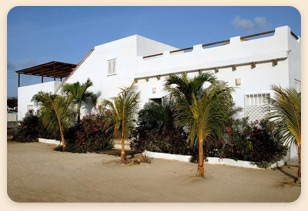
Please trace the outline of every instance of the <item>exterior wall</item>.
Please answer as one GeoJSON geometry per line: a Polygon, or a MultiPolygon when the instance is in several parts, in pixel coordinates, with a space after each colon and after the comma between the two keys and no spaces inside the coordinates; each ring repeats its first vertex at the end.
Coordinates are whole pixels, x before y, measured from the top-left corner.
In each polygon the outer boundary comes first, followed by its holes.
{"type": "MultiPolygon", "coordinates": [[[[94,85],[88,89],[98,95],[98,105],[105,99],[110,99],[115,96],[121,91],[120,88],[131,85],[134,80],[134,74],[136,71],[136,64],[137,54],[143,54],[147,55],[163,51],[167,49],[171,50],[175,50],[176,48],[136,35],[135,35],[105,44],[96,46],[92,53],[80,66],[77,71],[68,78],[64,83],[73,83],[77,81],[84,83],[89,77],[92,81],[94,85]],[[116,64],[117,74],[108,76],[108,60],[116,58],[116,64]]],[[[89,105],[82,108],[81,114],[85,115],[91,112],[90,106],[89,105]]],[[[59,89],[57,93],[61,93],[61,89],[59,89]]]]}
{"type": "Polygon", "coordinates": [[[50,92],[54,93],[55,89],[62,83],[58,81],[50,81],[52,82],[48,82],[32,85],[28,86],[18,87],[18,120],[22,120],[23,116],[24,117],[28,110],[27,107],[29,105],[33,105],[36,112],[37,108],[32,101],[31,103],[31,101],[32,97],[40,91],[49,92],[50,92]]]}
{"type": "MultiPolygon", "coordinates": [[[[189,76],[194,77],[199,69],[205,70],[202,72],[212,72],[220,80],[224,80],[231,86],[235,87],[235,91],[233,95],[236,105],[245,108],[244,95],[248,94],[263,93],[271,93],[272,98],[274,93],[269,89],[272,84],[276,84],[285,87],[290,87],[291,76],[300,73],[300,57],[296,54],[289,60],[289,51],[300,52],[299,41],[297,41],[291,36],[289,27],[284,27],[276,28],[274,35],[267,37],[246,41],[241,41],[239,37],[231,38],[229,44],[211,48],[203,49],[201,45],[195,45],[191,52],[171,54],[167,51],[161,56],[146,58],[139,57],[137,63],[137,70],[134,77],[138,79],[138,84],[139,90],[142,90],[141,95],[141,100],[143,104],[152,98],[159,98],[167,94],[163,89],[163,85],[166,77],[170,74],[174,74],[186,72],[189,76]],[[241,79],[241,85],[235,86],[235,78],[241,79]],[[278,59],[277,65],[273,65],[272,60],[278,59]],[[291,65],[297,71],[289,71],[291,65]],[[252,68],[251,63],[256,62],[256,67],[252,68]],[[152,88],[156,88],[156,94],[152,93],[152,88]],[[161,75],[160,81],[154,76],[161,75]],[[232,69],[232,64],[237,66],[235,70],[232,69]],[[219,68],[216,74],[213,68],[219,68]],[[148,77],[148,81],[144,79],[148,77]]],[[[244,110],[240,115],[244,116],[244,110]]]]}
{"type": "MultiPolygon", "coordinates": [[[[184,51],[180,51],[175,53],[169,52],[177,49],[177,48],[137,35],[132,36],[111,42],[102,45],[96,46],[92,52],[62,84],[78,82],[83,83],[89,78],[93,81],[93,86],[88,89],[98,95],[98,105],[105,99],[109,99],[116,96],[120,92],[120,88],[128,86],[137,80],[137,84],[138,89],[141,93],[141,101],[140,108],[150,100],[164,97],[167,94],[164,89],[165,78],[172,74],[176,74],[187,73],[189,77],[193,77],[201,71],[206,72],[212,72],[220,80],[224,80],[231,86],[236,87],[233,96],[236,106],[245,108],[245,100],[245,95],[249,94],[270,93],[270,97],[274,97],[272,92],[270,86],[274,84],[284,87],[293,87],[300,91],[301,75],[301,54],[300,39],[296,40],[291,35],[291,29],[287,26],[283,26],[275,29],[274,35],[260,38],[250,39],[247,41],[243,41],[238,37],[234,37],[230,39],[230,43],[208,48],[203,48],[201,44],[193,46],[192,50],[188,52],[184,51]],[[108,75],[108,60],[116,58],[116,75],[108,75]],[[145,58],[143,57],[160,53],[164,53],[162,55],[145,58]],[[235,84],[236,79],[242,80],[240,85],[235,84]]],[[[31,97],[39,91],[54,92],[61,94],[61,82],[56,81],[28,86],[18,88],[18,119],[21,120],[27,111],[27,105],[32,104],[31,97]]],[[[91,112],[91,106],[88,105],[82,108],[81,114],[84,115],[91,112]]],[[[245,109],[238,115],[242,118],[245,113],[245,109]]],[[[297,153],[293,151],[290,156],[292,157],[297,153]]]]}
{"type": "Polygon", "coordinates": [[[296,40],[292,37],[289,37],[288,43],[289,43],[288,59],[289,61],[289,87],[294,88],[299,92],[301,91],[301,39],[296,40]]]}

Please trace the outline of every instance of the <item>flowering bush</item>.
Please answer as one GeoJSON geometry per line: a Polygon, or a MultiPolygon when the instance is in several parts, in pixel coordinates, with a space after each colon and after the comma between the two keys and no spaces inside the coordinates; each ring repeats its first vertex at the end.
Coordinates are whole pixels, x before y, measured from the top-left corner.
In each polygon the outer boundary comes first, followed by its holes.
{"type": "Polygon", "coordinates": [[[245,124],[245,120],[241,122],[238,119],[233,126],[234,127],[227,127],[227,132],[225,136],[224,135],[224,140],[221,140],[221,144],[225,145],[222,149],[220,158],[231,158],[235,160],[249,160],[252,148],[252,145],[249,139],[248,134],[250,134],[251,130],[251,128],[246,126],[245,124]],[[245,125],[241,125],[241,123],[243,124],[245,125]]]}
{"type": "Polygon", "coordinates": [[[242,120],[236,120],[232,126],[227,128],[226,134],[221,142],[224,145],[221,151],[220,158],[230,158],[236,160],[242,160],[251,161],[255,163],[258,167],[266,168],[273,163],[282,159],[285,154],[286,156],[286,147],[282,145],[279,141],[275,139],[273,135],[268,128],[268,122],[264,120],[260,122],[256,121],[252,123],[248,124],[247,118],[242,120]]]}
{"type": "Polygon", "coordinates": [[[34,114],[33,110],[29,110],[26,114],[22,121],[20,121],[15,133],[14,132],[13,140],[17,141],[18,142],[34,142],[39,140],[37,139],[41,137],[48,138],[54,138],[54,137],[51,132],[46,129],[43,125],[42,123],[42,119],[38,116],[34,114]]]}
{"type": "Polygon", "coordinates": [[[252,144],[253,149],[251,153],[250,160],[256,163],[258,167],[266,168],[277,161],[281,160],[286,154],[287,152],[287,147],[285,146],[277,140],[276,140],[271,132],[268,128],[268,122],[266,121],[261,121],[260,123],[252,125],[252,130],[250,134],[250,140],[252,144]]]}
{"type": "Polygon", "coordinates": [[[110,125],[110,123],[104,116],[104,114],[89,114],[91,115],[84,116],[80,122],[80,124],[70,128],[68,132],[67,132],[65,136],[67,143],[66,151],[82,153],[88,152],[99,151],[104,149],[108,149],[112,148],[112,136],[113,130],[110,125]]]}

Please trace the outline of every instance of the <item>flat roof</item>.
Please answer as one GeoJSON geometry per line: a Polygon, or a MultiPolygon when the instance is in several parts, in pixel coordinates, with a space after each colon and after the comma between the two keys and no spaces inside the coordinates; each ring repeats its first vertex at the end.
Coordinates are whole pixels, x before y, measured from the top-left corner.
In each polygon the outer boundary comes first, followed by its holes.
{"type": "Polygon", "coordinates": [[[64,78],[68,76],[74,69],[77,65],[75,64],[67,63],[56,61],[53,61],[46,63],[35,66],[34,66],[16,71],[16,73],[21,74],[31,75],[38,76],[47,77],[60,78],[64,78]]]}

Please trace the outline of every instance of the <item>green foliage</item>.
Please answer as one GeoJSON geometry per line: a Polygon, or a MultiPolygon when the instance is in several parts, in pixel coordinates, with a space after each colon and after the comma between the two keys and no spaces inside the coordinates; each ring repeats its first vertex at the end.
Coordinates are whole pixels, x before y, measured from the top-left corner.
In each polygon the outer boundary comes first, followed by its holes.
{"type": "Polygon", "coordinates": [[[72,97],[66,97],[50,93],[40,92],[32,97],[32,101],[34,101],[36,105],[40,107],[39,109],[39,113],[42,119],[42,123],[47,129],[52,131],[56,134],[60,134],[62,143],[65,144],[64,135],[65,131],[72,125],[73,117],[73,112],[71,108],[71,103],[72,97]]]}
{"type": "Polygon", "coordinates": [[[262,168],[266,168],[277,161],[281,160],[286,154],[287,152],[287,147],[283,145],[283,143],[278,140],[275,139],[273,134],[269,129],[268,125],[268,121],[262,121],[257,125],[253,125],[252,127],[252,131],[250,134],[250,140],[252,144],[252,148],[253,148],[250,159],[258,166],[262,168]]]}
{"type": "Polygon", "coordinates": [[[143,109],[140,110],[138,114],[138,125],[132,134],[132,143],[131,147],[139,151],[147,150],[157,152],[162,152],[176,154],[190,154],[190,148],[186,142],[187,138],[187,134],[182,127],[176,125],[174,118],[174,104],[170,101],[166,100],[159,104],[152,102],[145,104],[143,109]]]}
{"type": "Polygon", "coordinates": [[[69,84],[69,83],[64,85],[62,90],[67,94],[72,96],[72,98],[73,104],[77,105],[77,123],[81,122],[80,121],[80,114],[81,106],[90,102],[91,102],[92,106],[95,106],[97,102],[97,96],[92,92],[87,91],[87,89],[93,85],[92,81],[89,78],[85,83],[81,84],[78,82],[72,83],[74,84],[69,84]]]}
{"type": "Polygon", "coordinates": [[[189,102],[176,87],[173,92],[176,97],[177,101],[177,108],[179,109],[179,113],[176,119],[181,125],[189,127],[189,139],[192,143],[197,140],[196,137],[200,138],[200,134],[202,134],[202,139],[212,143],[216,141],[221,137],[229,119],[228,108],[232,100],[231,95],[232,88],[228,87],[225,83],[221,82],[215,82],[207,88],[199,92],[199,96],[195,96],[193,92],[192,97],[193,101],[191,105],[189,102]]]}
{"type": "MultiPolygon", "coordinates": [[[[72,127],[69,130],[65,135],[67,142],[67,146],[65,150],[66,151],[78,153],[84,153],[89,152],[100,151],[106,149],[112,149],[112,136],[113,132],[112,127],[108,121],[105,113],[99,113],[97,114],[92,114],[84,116],[79,124],[72,127]]],[[[61,146],[55,149],[59,151],[63,151],[61,146]]]]}
{"type": "Polygon", "coordinates": [[[230,158],[236,160],[243,160],[250,161],[254,163],[259,167],[266,168],[277,161],[279,161],[285,156],[287,151],[287,147],[282,144],[277,138],[276,140],[270,129],[268,121],[264,120],[260,122],[257,121],[249,125],[247,119],[246,118],[234,121],[232,126],[227,128],[227,134],[225,134],[224,139],[220,142],[223,144],[223,148],[221,150],[221,158],[230,158]]]}
{"type": "Polygon", "coordinates": [[[124,135],[124,137],[128,137],[135,126],[135,120],[138,107],[140,92],[136,92],[136,88],[133,83],[130,87],[121,88],[121,91],[117,97],[115,97],[111,100],[104,100],[103,105],[102,103],[102,108],[107,109],[107,116],[106,116],[109,120],[109,122],[113,123],[114,127],[114,136],[117,140],[122,135],[124,135]],[[121,133],[123,127],[124,131],[124,134],[121,133]]]}
{"type": "Polygon", "coordinates": [[[19,122],[19,125],[16,130],[12,139],[18,142],[29,142],[38,141],[38,138],[55,138],[54,134],[50,131],[46,129],[42,123],[42,119],[39,116],[35,115],[33,110],[29,110],[26,114],[22,121],[19,122]]]}
{"type": "Polygon", "coordinates": [[[278,86],[272,86],[272,88],[275,92],[275,99],[271,99],[271,110],[269,114],[269,119],[272,123],[274,127],[273,128],[276,136],[280,138],[285,144],[289,145],[293,144],[297,145],[301,145],[301,93],[298,93],[295,89],[291,88],[287,89],[283,89],[278,86]]]}
{"type": "Polygon", "coordinates": [[[175,94],[175,97],[177,97],[178,93],[181,93],[185,98],[190,106],[193,102],[193,96],[191,95],[199,96],[202,89],[203,85],[207,82],[213,83],[216,79],[213,75],[208,73],[204,73],[197,76],[192,79],[189,79],[186,74],[182,74],[182,76],[180,77],[175,75],[170,77],[166,80],[165,87],[165,89],[169,91],[171,94],[175,94]],[[176,89],[173,88],[174,84],[176,87],[176,89]],[[174,92],[176,90],[179,92],[174,92]]]}
{"type": "Polygon", "coordinates": [[[9,97],[11,98],[7,98],[7,105],[10,109],[11,108],[17,107],[18,99],[15,97],[9,97]]]}
{"type": "Polygon", "coordinates": [[[35,115],[34,116],[33,110],[31,110],[27,112],[25,116],[21,122],[19,122],[20,124],[17,128],[15,134],[14,132],[13,140],[17,141],[18,142],[34,142],[38,141],[38,137],[39,133],[40,122],[39,118],[35,115]]]}

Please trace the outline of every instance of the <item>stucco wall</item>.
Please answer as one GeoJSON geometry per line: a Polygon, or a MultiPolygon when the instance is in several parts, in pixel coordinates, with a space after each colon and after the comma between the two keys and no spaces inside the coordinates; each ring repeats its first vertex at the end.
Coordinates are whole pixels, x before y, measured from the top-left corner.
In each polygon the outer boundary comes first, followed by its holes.
{"type": "MultiPolygon", "coordinates": [[[[272,98],[274,96],[270,88],[273,83],[285,87],[294,87],[298,86],[294,79],[300,80],[300,39],[296,40],[290,35],[291,29],[287,26],[275,28],[275,35],[259,38],[249,39],[249,41],[243,41],[238,37],[234,37],[230,39],[230,43],[213,47],[203,48],[201,44],[193,46],[193,50],[188,52],[169,53],[177,48],[137,35],[135,35],[101,45],[95,47],[91,54],[64,83],[84,82],[89,78],[93,81],[93,86],[88,90],[94,92],[99,96],[98,105],[105,99],[109,99],[117,95],[120,91],[120,87],[129,86],[135,79],[139,79],[136,85],[141,93],[141,107],[151,99],[160,98],[166,95],[163,86],[166,78],[170,73],[178,74],[183,72],[187,72],[188,76],[192,77],[197,74],[200,69],[204,72],[212,72],[220,80],[224,80],[231,86],[236,87],[233,96],[237,106],[245,108],[244,94],[270,93],[272,98]],[[108,75],[108,60],[116,58],[116,70],[118,72],[114,75],[108,75]],[[162,56],[147,58],[142,58],[151,54],[163,53],[162,56]],[[241,79],[241,84],[237,86],[235,84],[235,79],[241,79]],[[277,65],[272,64],[274,60],[278,60],[277,65]],[[256,67],[251,66],[252,62],[256,62],[256,67]],[[159,79],[155,76],[166,74],[159,79]],[[157,90],[153,94],[153,88],[157,90]],[[234,70],[232,66],[237,67],[234,70]],[[218,72],[213,69],[217,68],[218,72]]],[[[19,118],[23,116],[26,108],[34,94],[39,90],[50,91],[54,91],[54,86],[44,85],[36,85],[19,88],[19,118]]],[[[88,114],[91,110],[89,105],[82,108],[82,115],[88,114]]],[[[60,88],[57,93],[62,93],[60,88]]],[[[240,115],[244,116],[244,110],[240,115]]]]}
{"type": "MultiPolygon", "coordinates": [[[[110,99],[115,96],[121,91],[120,88],[131,85],[134,80],[134,74],[137,70],[136,64],[137,54],[150,54],[163,51],[167,49],[172,50],[177,49],[173,47],[162,43],[157,44],[158,42],[136,35],[135,35],[95,47],[93,52],[83,63],[74,74],[67,79],[65,83],[73,83],[77,81],[84,83],[89,77],[92,81],[94,85],[88,89],[98,95],[98,105],[105,99],[110,99]],[[108,75],[108,60],[116,58],[116,68],[117,72],[116,75],[108,75]]],[[[90,106],[83,106],[81,113],[83,115],[91,113],[90,106]]],[[[61,94],[61,89],[57,92],[61,94]]]]}
{"type": "Polygon", "coordinates": [[[50,92],[54,93],[55,89],[62,83],[58,81],[50,81],[52,82],[48,82],[32,85],[19,87],[18,90],[18,120],[22,120],[23,116],[24,117],[28,110],[27,109],[28,105],[33,105],[35,112],[37,109],[32,101],[31,103],[31,101],[32,97],[40,91],[49,92],[50,92]]]}

